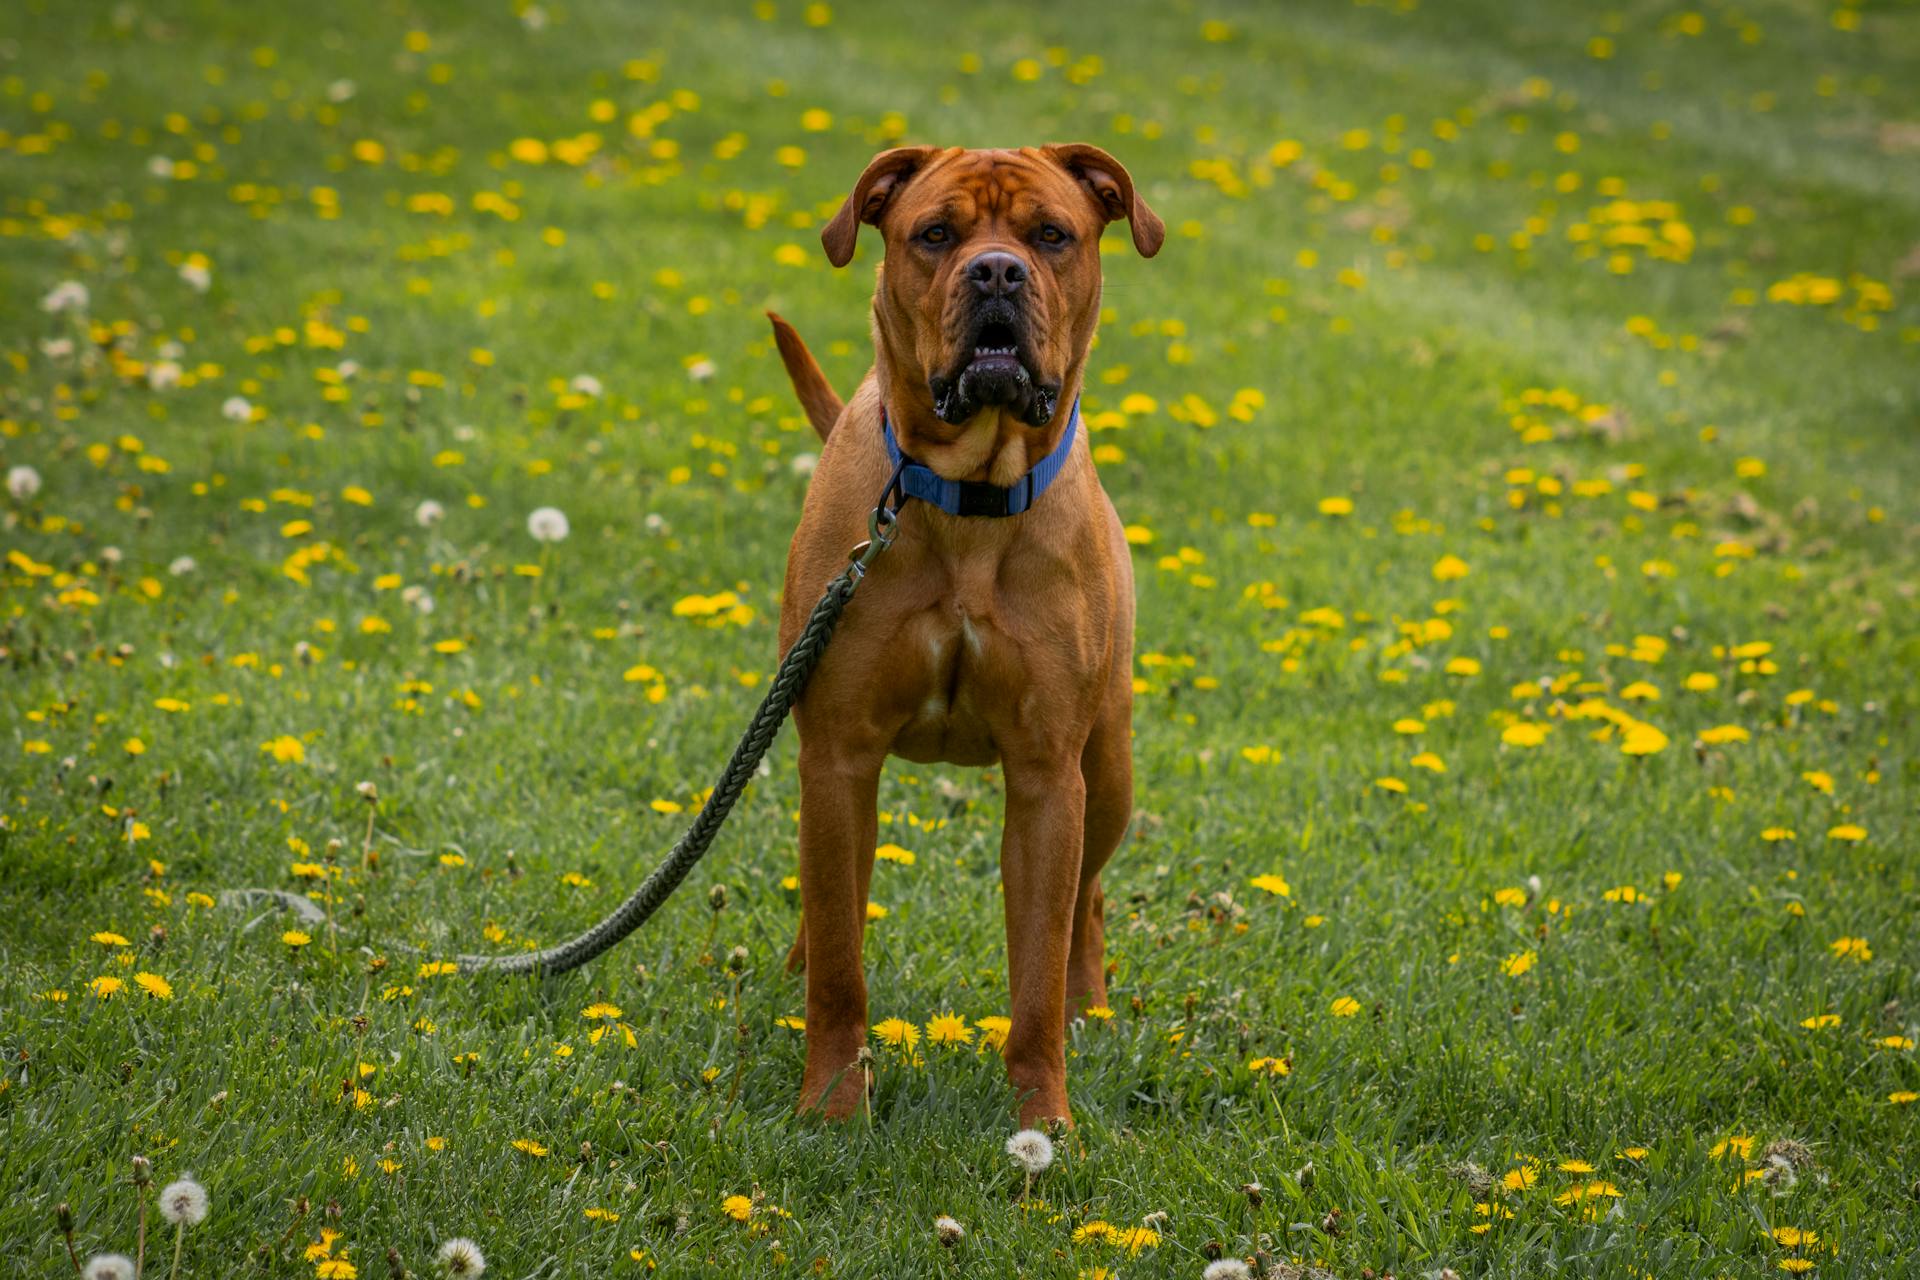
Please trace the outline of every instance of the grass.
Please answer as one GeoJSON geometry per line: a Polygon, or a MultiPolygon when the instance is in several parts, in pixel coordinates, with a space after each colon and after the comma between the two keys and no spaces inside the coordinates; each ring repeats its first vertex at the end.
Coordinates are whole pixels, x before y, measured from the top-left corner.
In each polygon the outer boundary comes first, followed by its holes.
{"type": "Polygon", "coordinates": [[[678,10],[578,0],[519,15],[506,4],[22,4],[0,16],[0,453],[45,486],[5,504],[0,826],[0,1263],[12,1275],[67,1269],[53,1205],[72,1203],[82,1252],[132,1247],[131,1156],[206,1183],[214,1209],[185,1239],[184,1275],[299,1276],[428,1272],[437,1241],[473,1236],[501,1274],[1198,1276],[1212,1250],[1357,1275],[1899,1275],[1919,1248],[1916,1027],[1915,430],[1919,426],[1920,12],[1894,3],[1262,5],[971,6],[944,14],[727,2],[678,10]],[[1028,1196],[1003,1151],[1014,1103],[978,1020],[1005,1012],[995,773],[900,767],[883,784],[884,836],[916,857],[878,868],[868,956],[874,1015],[920,1025],[917,1052],[878,1045],[871,1121],[796,1120],[801,987],[779,969],[795,923],[791,737],[682,896],[606,961],[545,984],[429,975],[421,957],[558,940],[609,909],[679,833],[771,669],[780,572],[812,449],[759,312],[792,318],[845,392],[864,371],[873,237],[835,274],[816,233],[870,153],[897,137],[984,145],[1087,138],[1121,155],[1171,229],[1152,263],[1115,248],[1088,406],[1107,487],[1139,540],[1138,820],[1108,874],[1114,1015],[1074,1029],[1070,1081],[1079,1124],[1028,1196]],[[221,894],[259,886],[308,894],[328,916],[315,925],[221,894]],[[572,536],[542,547],[525,526],[537,506],[564,508],[572,536]],[[923,1025],[951,1011],[975,1043],[933,1045],[923,1025]],[[85,308],[42,308],[63,280],[87,287],[85,308]]]}

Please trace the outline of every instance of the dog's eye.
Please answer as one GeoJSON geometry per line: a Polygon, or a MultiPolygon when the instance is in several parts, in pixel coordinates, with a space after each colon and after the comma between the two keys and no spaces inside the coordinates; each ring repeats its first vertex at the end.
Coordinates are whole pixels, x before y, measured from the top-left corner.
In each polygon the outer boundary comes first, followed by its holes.
{"type": "Polygon", "coordinates": [[[918,237],[922,243],[932,246],[942,246],[949,242],[950,233],[946,225],[936,224],[923,230],[918,237]]]}
{"type": "Polygon", "coordinates": [[[1068,241],[1069,237],[1065,231],[1053,224],[1045,224],[1038,231],[1037,238],[1041,244],[1053,246],[1063,245],[1068,241]]]}

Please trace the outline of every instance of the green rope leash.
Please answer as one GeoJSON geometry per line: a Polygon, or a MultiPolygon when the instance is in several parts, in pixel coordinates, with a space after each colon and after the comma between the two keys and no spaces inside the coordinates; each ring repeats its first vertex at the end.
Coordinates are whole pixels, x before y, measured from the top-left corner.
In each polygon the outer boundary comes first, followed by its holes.
{"type": "Polygon", "coordinates": [[[797,700],[825,650],[840,617],[872,562],[891,544],[897,530],[898,504],[889,506],[889,498],[898,495],[899,473],[897,469],[869,519],[870,538],[852,550],[848,567],[832,580],[783,660],[763,700],[720,775],[711,796],[669,854],[622,904],[590,929],[557,946],[515,955],[460,955],[456,958],[462,972],[561,973],[583,966],[612,948],[646,921],[678,887],[709,848],[797,700]]]}

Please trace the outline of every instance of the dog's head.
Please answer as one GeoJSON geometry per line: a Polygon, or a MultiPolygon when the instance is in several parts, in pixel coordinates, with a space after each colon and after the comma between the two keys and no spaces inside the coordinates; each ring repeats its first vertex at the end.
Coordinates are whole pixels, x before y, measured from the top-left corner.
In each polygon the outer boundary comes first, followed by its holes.
{"type": "Polygon", "coordinates": [[[885,255],[875,302],[877,335],[896,377],[923,380],[937,418],[957,426],[994,407],[1035,429],[1052,423],[1066,382],[1084,360],[1097,321],[1100,295],[1099,238],[1109,222],[1126,219],[1137,251],[1151,258],[1164,242],[1164,226],[1138,194],[1125,167],[1094,145],[1068,144],[1011,150],[909,147],[885,151],[872,160],[821,237],[835,267],[851,261],[860,222],[878,227],[885,238],[885,255]]]}

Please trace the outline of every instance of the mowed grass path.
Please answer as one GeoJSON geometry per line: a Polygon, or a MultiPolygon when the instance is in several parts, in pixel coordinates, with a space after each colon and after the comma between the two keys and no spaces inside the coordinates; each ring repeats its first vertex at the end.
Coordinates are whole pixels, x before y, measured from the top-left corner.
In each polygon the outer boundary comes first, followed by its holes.
{"type": "Polygon", "coordinates": [[[1195,1276],[1216,1252],[1356,1275],[1897,1275],[1920,1244],[1914,544],[1920,464],[1920,13],[1889,3],[984,6],[927,14],[823,5],[87,4],[36,0],[0,15],[0,462],[21,472],[4,504],[0,764],[0,1270],[38,1277],[67,1268],[52,1206],[72,1202],[82,1251],[132,1248],[131,1156],[206,1182],[213,1214],[187,1236],[185,1275],[294,1277],[427,1271],[438,1240],[473,1236],[501,1275],[1195,1276]],[[827,267],[816,234],[871,152],[898,139],[982,145],[1089,139],[1123,158],[1171,230],[1147,263],[1111,236],[1105,321],[1085,402],[1105,481],[1136,541],[1138,821],[1108,874],[1113,1008],[1071,1035],[1076,1129],[1028,1197],[1002,1150],[1014,1110],[991,1040],[1005,1005],[995,773],[903,767],[887,777],[869,971],[878,1060],[871,1122],[796,1120],[802,987],[779,968],[797,919],[790,736],[691,885],[647,930],[586,972],[539,984],[440,974],[441,956],[559,940],[624,896],[697,806],[771,667],[783,556],[813,452],[759,313],[793,319],[846,392],[865,369],[874,237],[847,272],[827,267]],[[308,894],[320,924],[220,898],[247,887],[308,894]],[[538,544],[527,516],[558,506],[571,536],[538,544]]]}

